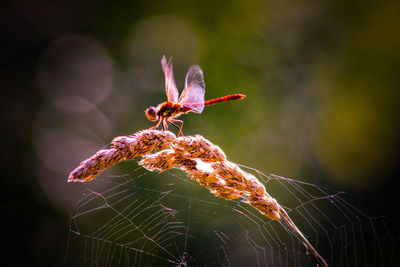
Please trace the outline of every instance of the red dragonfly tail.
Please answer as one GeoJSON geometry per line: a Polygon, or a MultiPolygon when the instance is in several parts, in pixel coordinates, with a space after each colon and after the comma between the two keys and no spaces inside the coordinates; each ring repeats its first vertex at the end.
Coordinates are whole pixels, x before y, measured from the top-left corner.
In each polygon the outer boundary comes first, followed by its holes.
{"type": "Polygon", "coordinates": [[[219,103],[229,101],[237,100],[242,99],[246,97],[246,95],[240,94],[232,94],[230,95],[221,97],[205,101],[204,104],[205,105],[210,105],[219,103]]]}

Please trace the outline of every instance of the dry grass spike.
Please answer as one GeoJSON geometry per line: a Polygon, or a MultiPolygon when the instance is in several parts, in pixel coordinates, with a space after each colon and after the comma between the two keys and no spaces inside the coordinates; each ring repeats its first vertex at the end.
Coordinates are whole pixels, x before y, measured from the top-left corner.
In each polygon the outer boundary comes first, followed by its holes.
{"type": "Polygon", "coordinates": [[[242,198],[266,217],[272,220],[280,221],[294,231],[307,249],[314,255],[321,266],[329,266],[317,252],[274,198],[267,193],[263,184],[254,176],[244,171],[234,163],[228,161],[223,151],[200,135],[176,137],[172,132],[147,129],[130,136],[122,136],[114,138],[109,149],[102,149],[88,159],[82,162],[75,170],[70,173],[68,182],[87,182],[97,177],[102,171],[123,160],[132,159],[140,156],[144,158],[138,163],[148,170],[162,172],[174,168],[180,168],[192,179],[197,181],[203,186],[207,187],[215,196],[227,199],[235,199],[242,198]],[[158,152],[151,154],[154,150],[158,152]]]}

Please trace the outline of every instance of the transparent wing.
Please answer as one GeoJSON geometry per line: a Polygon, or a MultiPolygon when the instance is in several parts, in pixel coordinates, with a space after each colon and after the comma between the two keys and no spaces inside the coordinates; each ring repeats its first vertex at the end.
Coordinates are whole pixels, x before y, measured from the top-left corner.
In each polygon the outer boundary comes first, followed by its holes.
{"type": "Polygon", "coordinates": [[[205,84],[204,82],[203,73],[199,65],[192,65],[189,69],[186,75],[185,82],[185,87],[179,99],[179,103],[183,105],[191,108],[193,112],[200,113],[203,111],[204,107],[205,84]]]}
{"type": "Polygon", "coordinates": [[[170,59],[167,64],[167,62],[164,54],[161,63],[165,77],[166,94],[167,96],[168,101],[175,103],[179,102],[178,101],[179,93],[176,87],[174,79],[173,69],[172,60],[172,56],[170,59]]]}

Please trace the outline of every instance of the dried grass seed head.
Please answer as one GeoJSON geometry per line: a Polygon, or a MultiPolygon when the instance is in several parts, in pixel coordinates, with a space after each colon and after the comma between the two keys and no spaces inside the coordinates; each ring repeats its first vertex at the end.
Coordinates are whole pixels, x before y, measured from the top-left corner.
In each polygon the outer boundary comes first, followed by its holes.
{"type": "Polygon", "coordinates": [[[200,158],[207,162],[223,161],[227,159],[223,151],[217,146],[213,144],[200,135],[190,136],[181,137],[177,138],[176,142],[174,142],[174,148],[177,152],[186,153],[190,154],[192,158],[200,158]]]}
{"type": "Polygon", "coordinates": [[[86,182],[91,180],[97,177],[102,171],[123,160],[124,158],[123,154],[121,154],[119,150],[115,149],[102,149],[94,155],[88,159],[82,161],[78,167],[69,174],[68,182],[86,182]]]}
{"type": "Polygon", "coordinates": [[[143,159],[138,163],[142,166],[148,170],[152,171],[156,170],[162,172],[168,170],[177,166],[174,156],[175,155],[174,150],[170,149],[165,149],[163,150],[158,152],[154,154],[149,154],[143,157],[143,159]]]}

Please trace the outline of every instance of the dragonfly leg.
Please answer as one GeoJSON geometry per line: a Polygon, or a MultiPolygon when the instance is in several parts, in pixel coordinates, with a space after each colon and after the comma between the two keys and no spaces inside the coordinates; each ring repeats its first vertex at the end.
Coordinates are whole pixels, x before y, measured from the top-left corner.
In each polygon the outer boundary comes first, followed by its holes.
{"type": "Polygon", "coordinates": [[[184,136],[182,131],[183,125],[183,121],[181,120],[170,119],[169,122],[170,123],[175,126],[175,127],[179,129],[178,137],[179,136],[184,136]],[[174,123],[174,122],[181,123],[181,125],[179,126],[174,123]]]}
{"type": "Polygon", "coordinates": [[[158,120],[156,124],[149,128],[150,129],[154,129],[158,127],[160,125],[161,121],[162,120],[158,120]]]}
{"type": "Polygon", "coordinates": [[[162,120],[163,128],[164,131],[168,129],[168,124],[166,119],[164,119],[162,120]]]}

